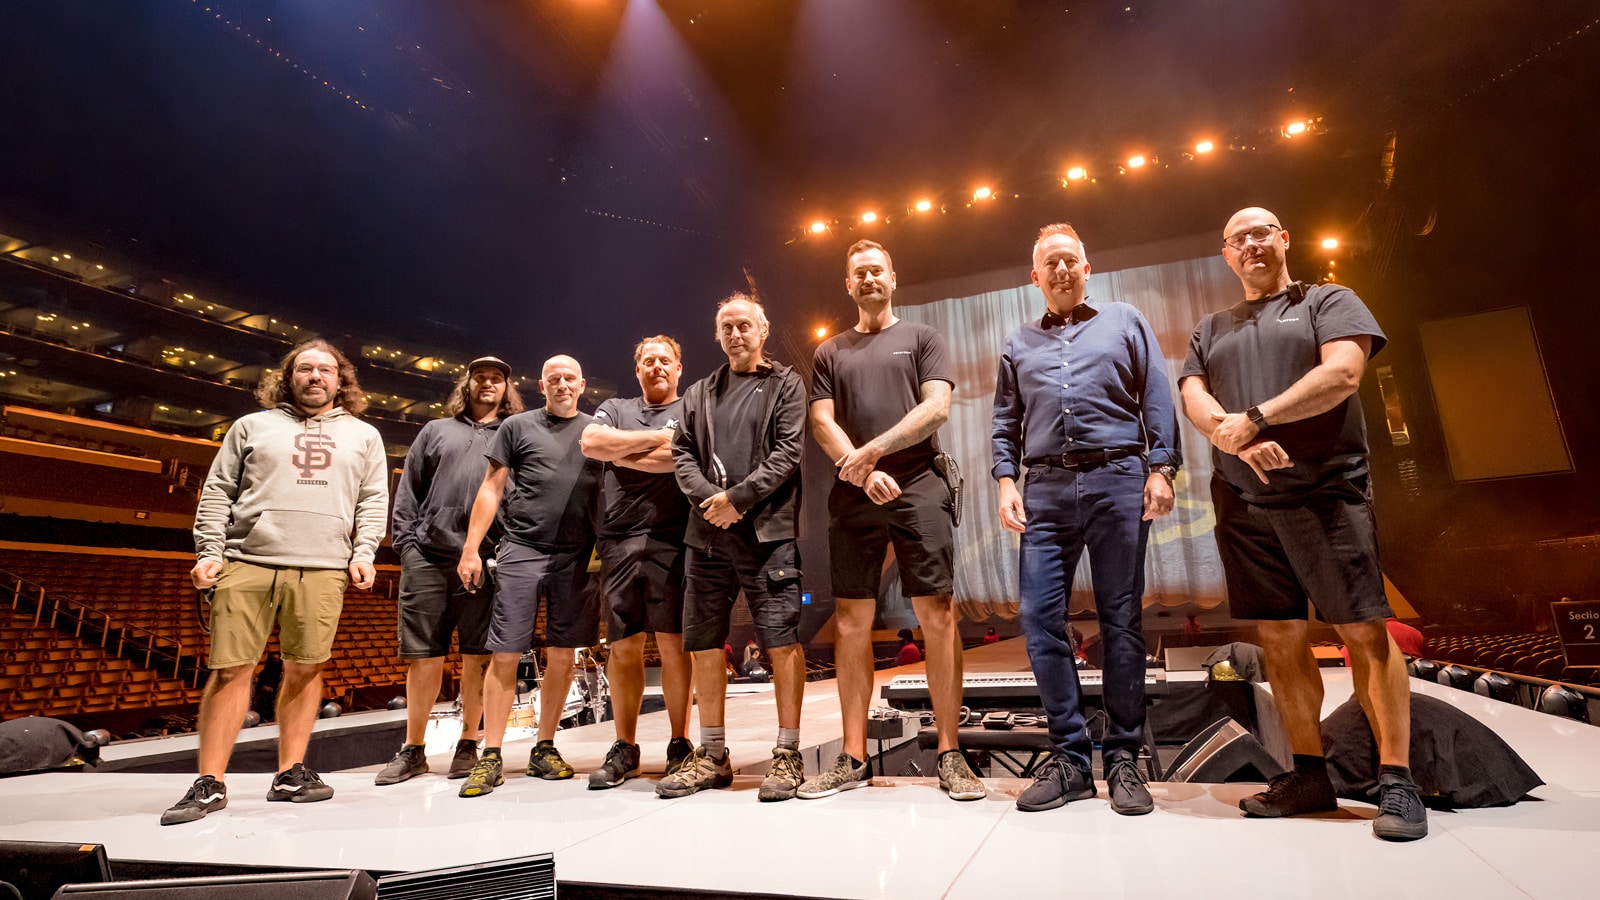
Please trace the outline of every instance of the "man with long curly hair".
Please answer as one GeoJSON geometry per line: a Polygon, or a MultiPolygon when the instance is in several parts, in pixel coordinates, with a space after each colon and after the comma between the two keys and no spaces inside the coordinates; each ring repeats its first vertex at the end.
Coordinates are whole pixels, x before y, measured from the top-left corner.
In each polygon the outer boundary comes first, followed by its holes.
{"type": "Polygon", "coordinates": [[[212,591],[210,677],[201,700],[199,777],[181,800],[162,815],[162,825],[194,821],[228,805],[224,773],[250,701],[250,679],[276,624],[279,629],[284,672],[277,702],[278,771],[266,796],[269,801],[310,802],[331,798],[334,790],[303,762],[322,697],[321,673],[329,658],[347,584],[369,590],[375,578],[374,555],[385,529],[388,501],[386,453],[378,430],[355,417],[367,407],[352,365],[335,347],[319,339],[297,345],[256,390],[264,410],[240,418],[229,428],[203,485],[194,527],[197,561],[190,575],[196,589],[212,591]]]}
{"type": "MultiPolygon", "coordinates": [[[[450,778],[467,778],[476,762],[483,680],[490,657],[485,645],[490,617],[489,593],[466,592],[455,571],[468,530],[469,512],[487,470],[486,454],[505,418],[523,411],[523,402],[511,379],[511,366],[494,356],[473,359],[450,393],[446,416],[426,423],[409,449],[396,491],[392,522],[392,543],[401,560],[398,618],[399,653],[406,661],[407,728],[402,748],[374,780],[377,785],[397,784],[429,770],[423,744],[430,713],[439,693],[453,635],[458,635],[462,657],[461,690],[462,732],[447,773],[450,778]]],[[[477,550],[480,557],[493,556],[500,533],[493,526],[477,550]]]]}

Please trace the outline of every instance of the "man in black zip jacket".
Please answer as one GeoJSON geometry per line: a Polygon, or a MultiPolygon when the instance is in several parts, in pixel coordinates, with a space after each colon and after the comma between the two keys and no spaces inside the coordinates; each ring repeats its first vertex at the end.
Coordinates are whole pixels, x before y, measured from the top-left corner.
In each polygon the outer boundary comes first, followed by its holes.
{"type": "Polygon", "coordinates": [[[806,395],[800,375],[791,368],[767,359],[763,349],[770,330],[763,308],[755,299],[739,292],[721,302],[716,317],[717,338],[729,362],[689,388],[684,397],[683,416],[672,446],[677,483],[690,500],[683,633],[684,650],[690,651],[700,712],[701,744],[681,768],[658,783],[657,795],[670,798],[731,785],[733,771],[727,750],[724,722],[726,643],[731,610],[741,588],[745,591],[758,637],[770,656],[780,725],[771,767],[758,792],[760,801],[792,799],[804,776],[799,747],[799,722],[806,666],[798,635],[801,601],[797,537],[806,395]]]}

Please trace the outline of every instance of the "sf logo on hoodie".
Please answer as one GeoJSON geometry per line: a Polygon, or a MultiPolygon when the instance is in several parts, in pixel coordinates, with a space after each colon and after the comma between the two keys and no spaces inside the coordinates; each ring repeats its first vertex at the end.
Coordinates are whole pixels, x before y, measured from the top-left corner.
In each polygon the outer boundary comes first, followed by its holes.
{"type": "Polygon", "coordinates": [[[292,457],[292,464],[299,469],[302,477],[298,483],[305,484],[327,485],[326,481],[313,478],[318,473],[324,471],[331,467],[333,460],[332,450],[337,447],[331,436],[318,433],[301,433],[294,436],[294,444],[297,451],[292,457]]]}

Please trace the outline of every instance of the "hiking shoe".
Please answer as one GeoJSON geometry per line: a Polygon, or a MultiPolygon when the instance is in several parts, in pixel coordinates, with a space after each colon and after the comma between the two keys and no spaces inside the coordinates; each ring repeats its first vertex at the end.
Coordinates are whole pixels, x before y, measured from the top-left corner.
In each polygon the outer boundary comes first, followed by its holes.
{"type": "Polygon", "coordinates": [[[1297,769],[1273,777],[1269,782],[1267,790],[1239,800],[1239,808],[1251,817],[1282,817],[1337,810],[1337,803],[1335,793],[1325,767],[1309,771],[1297,769]]]}
{"type": "Polygon", "coordinates": [[[1145,778],[1134,760],[1122,759],[1112,763],[1106,775],[1110,807],[1115,812],[1122,815],[1143,815],[1152,812],[1154,808],[1153,800],[1146,786],[1145,778]]]}
{"type": "Polygon", "coordinates": [[[161,817],[161,825],[171,825],[195,821],[214,811],[227,807],[227,794],[225,784],[210,775],[198,777],[181,800],[164,812],[161,817]]]}
{"type": "Polygon", "coordinates": [[[677,772],[664,778],[657,783],[656,794],[663,798],[676,798],[686,796],[704,789],[725,788],[732,784],[733,774],[730,755],[725,750],[721,761],[713,759],[703,746],[695,749],[677,772]]]}
{"type": "Polygon", "coordinates": [[[477,741],[464,739],[458,741],[447,775],[449,779],[467,778],[472,772],[478,760],[477,741]]]}
{"type": "Polygon", "coordinates": [[[552,741],[542,741],[537,744],[530,754],[527,770],[528,775],[547,780],[559,780],[570,779],[575,775],[575,771],[564,759],[552,741]]]}
{"type": "Polygon", "coordinates": [[[1071,801],[1096,797],[1096,787],[1089,770],[1074,765],[1065,754],[1057,753],[1035,770],[1033,783],[1021,792],[1016,801],[1016,807],[1023,811],[1042,811],[1057,808],[1071,801]]]}
{"type": "Polygon", "coordinates": [[[865,763],[858,763],[846,753],[841,752],[831,767],[826,771],[802,784],[796,794],[803,799],[816,799],[833,795],[842,791],[869,785],[871,781],[870,767],[865,763]]]}
{"type": "Polygon", "coordinates": [[[323,781],[318,774],[301,763],[295,763],[291,768],[276,775],[266,796],[267,801],[304,803],[321,801],[331,798],[334,794],[334,789],[323,781]]]}
{"type": "Polygon", "coordinates": [[[420,774],[428,773],[429,769],[423,745],[404,745],[393,758],[377,775],[374,782],[377,785],[390,785],[400,783],[420,774]]]}
{"type": "Polygon", "coordinates": [[[1403,776],[1392,774],[1383,774],[1374,790],[1379,796],[1379,813],[1373,822],[1373,831],[1376,836],[1390,841],[1406,841],[1419,839],[1426,836],[1428,829],[1426,811],[1421,799],[1418,785],[1403,776]]]}
{"type": "Polygon", "coordinates": [[[804,780],[804,759],[797,750],[782,748],[773,748],[773,759],[766,776],[761,783],[758,793],[758,799],[763,802],[783,801],[794,798],[798,789],[804,780]]]}
{"type": "Polygon", "coordinates": [[[693,752],[694,744],[686,738],[680,737],[675,737],[668,742],[666,755],[667,763],[664,775],[671,775],[677,772],[684,764],[693,752]]]}
{"type": "Polygon", "coordinates": [[[460,797],[474,797],[491,793],[497,787],[504,783],[502,757],[497,752],[485,752],[477,761],[459,792],[460,797]]]}
{"type": "Polygon", "coordinates": [[[590,773],[588,783],[589,789],[608,789],[619,785],[628,779],[639,775],[641,771],[640,763],[641,755],[639,745],[617,740],[610,748],[602,765],[590,773]]]}
{"type": "Polygon", "coordinates": [[[940,788],[944,790],[951,799],[961,801],[977,800],[986,797],[985,787],[974,772],[966,755],[960,749],[952,749],[939,754],[937,765],[940,788]]]}

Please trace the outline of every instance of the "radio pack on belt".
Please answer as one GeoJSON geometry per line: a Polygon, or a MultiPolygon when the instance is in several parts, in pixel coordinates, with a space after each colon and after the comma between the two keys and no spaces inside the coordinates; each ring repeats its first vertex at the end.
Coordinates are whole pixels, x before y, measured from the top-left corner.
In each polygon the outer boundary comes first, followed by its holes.
{"type": "Polygon", "coordinates": [[[964,494],[964,482],[956,459],[948,453],[940,452],[933,458],[933,468],[948,484],[952,493],[952,511],[953,525],[959,527],[962,517],[964,494]]]}

